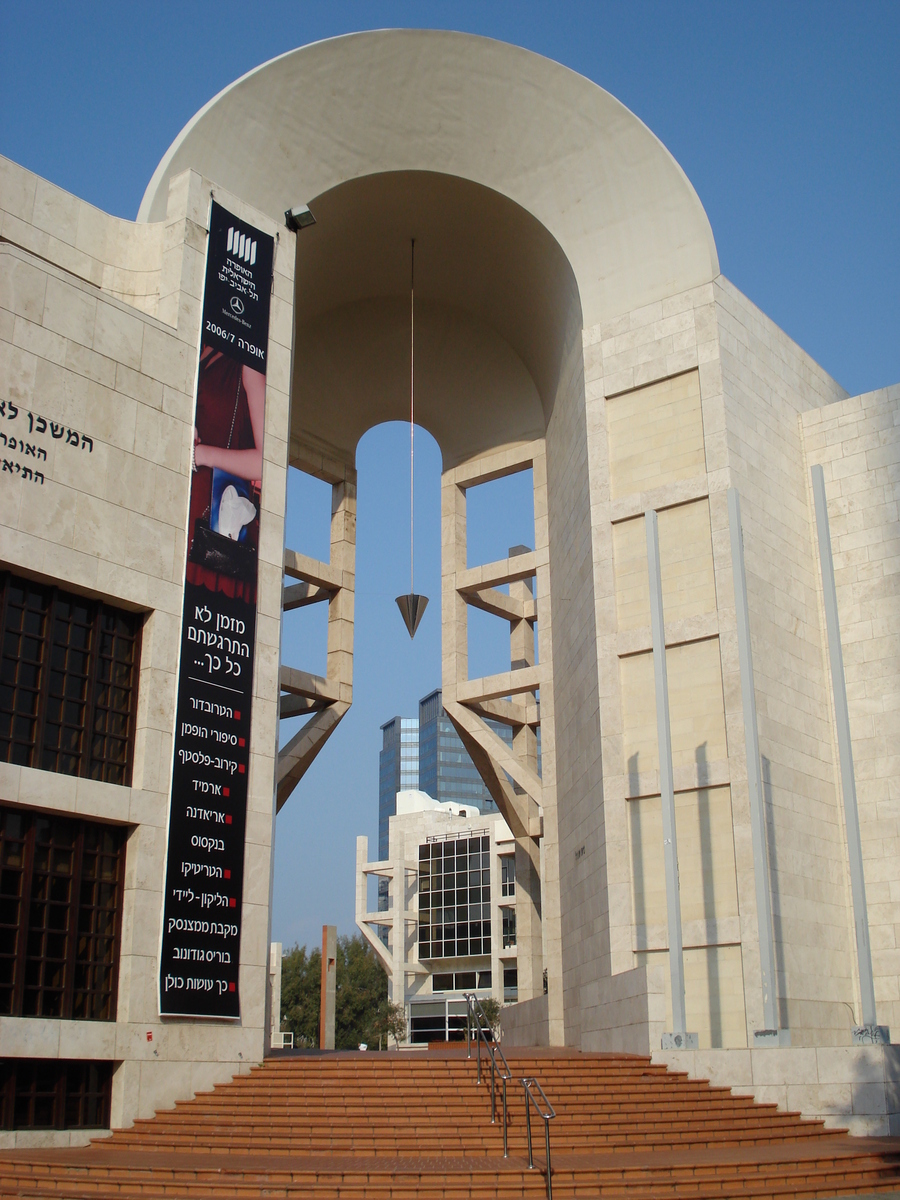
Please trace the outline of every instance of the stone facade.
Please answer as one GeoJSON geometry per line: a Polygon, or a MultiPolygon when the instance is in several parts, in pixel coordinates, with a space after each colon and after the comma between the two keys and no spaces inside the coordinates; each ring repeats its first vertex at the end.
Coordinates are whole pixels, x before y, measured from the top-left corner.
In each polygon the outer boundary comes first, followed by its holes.
{"type": "MultiPolygon", "coordinates": [[[[108,1022],[0,1017],[0,1053],[5,1057],[95,1059],[119,1062],[113,1081],[112,1124],[120,1127],[259,1062],[264,1048],[281,610],[281,578],[288,428],[287,387],[290,360],[293,236],[218,188],[215,197],[241,217],[278,236],[270,338],[260,540],[259,597],[243,905],[242,1024],[159,1020],[157,972],[183,586],[194,398],[210,184],[189,171],[173,182],[166,221],[146,227],[111,218],[6,160],[0,160],[0,400],[5,402],[4,435],[22,434],[30,413],[89,435],[91,451],[48,437],[43,483],[6,473],[0,485],[0,561],[16,572],[144,613],[132,784],[126,787],[0,762],[0,798],[4,803],[112,822],[128,829],[116,1020],[108,1022]]],[[[84,1141],[89,1133],[0,1133],[4,1143],[84,1141]]]]}
{"type": "Polygon", "coordinates": [[[442,445],[443,703],[517,841],[520,1013],[509,1029],[541,1043],[656,1052],[672,1021],[659,759],[645,512],[658,512],[688,1026],[700,1041],[690,1068],[868,1131],[892,1126],[893,1050],[851,1048],[852,1030],[863,1018],[811,468],[824,468],[857,785],[878,1023],[900,1026],[897,735],[899,388],[851,397],[720,274],[710,224],[682,171],[636,118],[595,85],[526,52],[464,35],[382,30],[286,54],[228,88],[181,133],[148,185],[138,224],[114,220],[9,162],[0,161],[0,400],[92,438],[91,451],[49,442],[43,480],[0,471],[0,559],[9,569],[145,613],[133,782],[128,789],[0,763],[0,799],[11,805],[93,816],[129,829],[117,1021],[88,1023],[0,1018],[1,1054],[114,1060],[113,1123],[118,1126],[243,1068],[263,1055],[273,819],[352,703],[357,438],[374,422],[408,416],[408,248],[414,235],[423,278],[416,414],[442,445]],[[278,238],[271,320],[242,972],[241,1026],[159,1021],[155,987],[206,219],[209,195],[278,238]],[[466,491],[519,470],[534,477],[535,548],[490,565],[467,561],[466,491]],[[330,563],[283,549],[287,465],[329,481],[334,495],[330,563]],[[328,603],[328,677],[279,664],[281,608],[328,603]],[[744,558],[766,843],[754,845],[735,574],[744,558]],[[511,670],[483,680],[468,676],[467,609],[474,605],[510,624],[511,670]],[[753,1040],[766,1027],[761,948],[770,938],[757,910],[760,871],[771,903],[776,1023],[792,1047],[762,1050],[753,1040]],[[317,223],[294,239],[281,214],[307,198],[317,223]],[[308,725],[276,756],[280,715],[310,715],[308,725]],[[740,494],[743,542],[732,541],[729,490],[740,494]],[[512,749],[488,727],[488,719],[512,726],[512,749]],[[542,776],[535,769],[535,730],[541,726],[542,776]],[[398,55],[408,65],[397,104],[398,55]]]}

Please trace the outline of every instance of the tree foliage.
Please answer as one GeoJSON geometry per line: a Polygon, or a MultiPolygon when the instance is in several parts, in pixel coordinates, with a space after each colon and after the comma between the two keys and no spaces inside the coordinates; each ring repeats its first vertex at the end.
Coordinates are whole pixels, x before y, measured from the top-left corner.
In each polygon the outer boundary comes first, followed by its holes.
{"type": "MultiPolygon", "coordinates": [[[[377,1044],[377,1024],[387,1005],[387,976],[375,953],[361,934],[338,937],[336,951],[335,1049],[356,1049],[360,1042],[377,1044]]],[[[321,951],[318,947],[308,952],[305,946],[294,945],[282,958],[282,1030],[294,1032],[295,1045],[317,1047],[319,1043],[319,1026],[321,979],[321,951]]]]}
{"type": "Polygon", "coordinates": [[[390,1038],[394,1039],[395,1045],[399,1048],[401,1040],[405,1040],[407,1033],[407,1027],[405,1007],[403,1004],[385,1001],[378,1013],[372,1027],[372,1031],[379,1040],[379,1048],[382,1036],[386,1041],[390,1038]]]}
{"type": "Polygon", "coordinates": [[[480,1000],[481,1010],[495,1037],[499,1036],[500,1028],[501,1006],[499,1002],[492,997],[485,997],[480,1000]]]}

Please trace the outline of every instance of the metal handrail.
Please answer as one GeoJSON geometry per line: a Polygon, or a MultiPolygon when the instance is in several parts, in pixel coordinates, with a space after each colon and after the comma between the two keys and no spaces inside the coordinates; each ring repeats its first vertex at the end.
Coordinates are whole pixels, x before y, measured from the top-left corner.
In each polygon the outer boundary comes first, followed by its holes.
{"type": "Polygon", "coordinates": [[[491,1065],[491,1124],[496,1123],[495,1085],[498,1078],[502,1086],[503,1120],[503,1158],[508,1157],[508,1119],[507,1082],[513,1077],[502,1049],[497,1043],[488,1040],[487,1033],[491,1028],[479,1000],[474,994],[465,993],[464,997],[467,1003],[467,1025],[466,1030],[467,1058],[471,1059],[471,1033],[473,1026],[476,1032],[477,1058],[477,1084],[481,1084],[481,1044],[483,1040],[491,1065]],[[496,1057],[497,1052],[502,1060],[503,1070],[499,1067],[496,1057]]]}
{"type": "Polygon", "coordinates": [[[546,1180],[547,1200],[552,1200],[551,1160],[550,1149],[549,1123],[556,1115],[555,1111],[550,1103],[537,1079],[533,1077],[526,1077],[521,1079],[525,1096],[526,1121],[528,1154],[528,1169],[534,1169],[529,1100],[533,1103],[538,1116],[544,1121],[546,1158],[546,1180]],[[542,1099],[547,1111],[542,1111],[541,1107],[536,1095],[532,1089],[536,1089],[542,1099]]]}

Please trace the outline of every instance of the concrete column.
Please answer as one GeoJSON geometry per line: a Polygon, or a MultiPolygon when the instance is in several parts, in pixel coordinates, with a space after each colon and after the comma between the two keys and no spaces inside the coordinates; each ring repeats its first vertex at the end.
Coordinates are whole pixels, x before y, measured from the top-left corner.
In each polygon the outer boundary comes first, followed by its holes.
{"type": "Polygon", "coordinates": [[[323,925],[322,938],[322,954],[320,1008],[320,1049],[331,1050],[335,1049],[335,1009],[336,987],[336,926],[323,925]]]}
{"type": "MultiPolygon", "coordinates": [[[[542,902],[539,841],[529,836],[518,836],[516,840],[516,904],[518,1001],[530,1000],[543,994],[543,959],[542,902]]],[[[534,624],[529,620],[510,621],[511,670],[535,666],[535,648],[534,624]]],[[[514,752],[519,760],[537,774],[537,732],[528,725],[512,726],[514,752]]],[[[509,583],[509,594],[512,599],[524,601],[533,599],[533,580],[520,580],[509,583]]],[[[509,558],[532,552],[528,546],[509,547],[509,558]]],[[[519,785],[514,785],[517,792],[523,793],[519,785]]]]}
{"type": "Polygon", "coordinates": [[[269,969],[269,994],[270,1034],[269,1043],[271,1047],[281,1047],[282,1042],[280,1030],[281,1016],[282,964],[282,943],[272,942],[270,946],[269,969]]]}

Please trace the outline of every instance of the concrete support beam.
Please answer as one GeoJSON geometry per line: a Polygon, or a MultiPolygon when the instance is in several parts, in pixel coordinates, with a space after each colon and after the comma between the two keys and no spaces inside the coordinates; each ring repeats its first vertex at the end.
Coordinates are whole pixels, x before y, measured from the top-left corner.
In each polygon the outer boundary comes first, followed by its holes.
{"type": "Polygon", "coordinates": [[[285,692],[307,698],[314,701],[334,702],[340,699],[339,685],[333,681],[301,670],[297,668],[282,666],[280,672],[280,688],[285,692]]]}
{"type": "Polygon", "coordinates": [[[288,576],[330,591],[336,591],[343,586],[340,570],[333,566],[290,549],[284,549],[284,571],[288,576]]]}
{"type": "Polygon", "coordinates": [[[281,697],[279,715],[283,719],[311,714],[311,718],[280,751],[278,758],[276,805],[281,808],[352,703],[356,501],[356,472],[350,467],[343,468],[340,479],[331,472],[311,471],[332,484],[332,506],[330,562],[326,564],[287,548],[284,553],[284,572],[300,582],[283,587],[283,600],[285,611],[328,600],[327,652],[327,676],[323,678],[283,664],[280,673],[281,691],[290,694],[281,697]]]}
{"type": "Polygon", "coordinates": [[[532,666],[493,675],[460,682],[457,687],[457,697],[461,703],[497,699],[539,690],[541,683],[541,667],[532,666]]]}
{"type": "MultiPolygon", "coordinates": [[[[546,692],[549,699],[546,710],[552,713],[552,687],[546,667],[536,665],[535,630],[538,608],[531,583],[536,577],[545,608],[549,594],[549,556],[544,508],[545,475],[543,442],[489,455],[444,473],[442,496],[443,644],[443,700],[445,709],[516,839],[517,958],[520,1001],[543,994],[544,932],[540,843],[544,835],[546,792],[537,770],[536,733],[546,692]],[[470,568],[466,566],[466,489],[529,468],[534,469],[536,548],[512,547],[507,559],[470,568]],[[483,679],[468,679],[467,636],[467,606],[471,605],[510,621],[511,670],[483,679]],[[485,721],[492,717],[513,729],[512,748],[485,721]],[[509,584],[509,596],[497,589],[509,584]]],[[[552,756],[553,730],[544,732],[544,747],[552,756]]],[[[555,792],[552,804],[555,851],[555,792]]],[[[553,981],[561,999],[561,979],[553,981]]],[[[554,1035],[561,1040],[561,1022],[554,1035]]]]}
{"type": "Polygon", "coordinates": [[[318,602],[330,600],[334,594],[333,590],[315,586],[304,581],[291,585],[286,585],[283,589],[283,598],[282,607],[284,611],[292,611],[318,602]]]}

